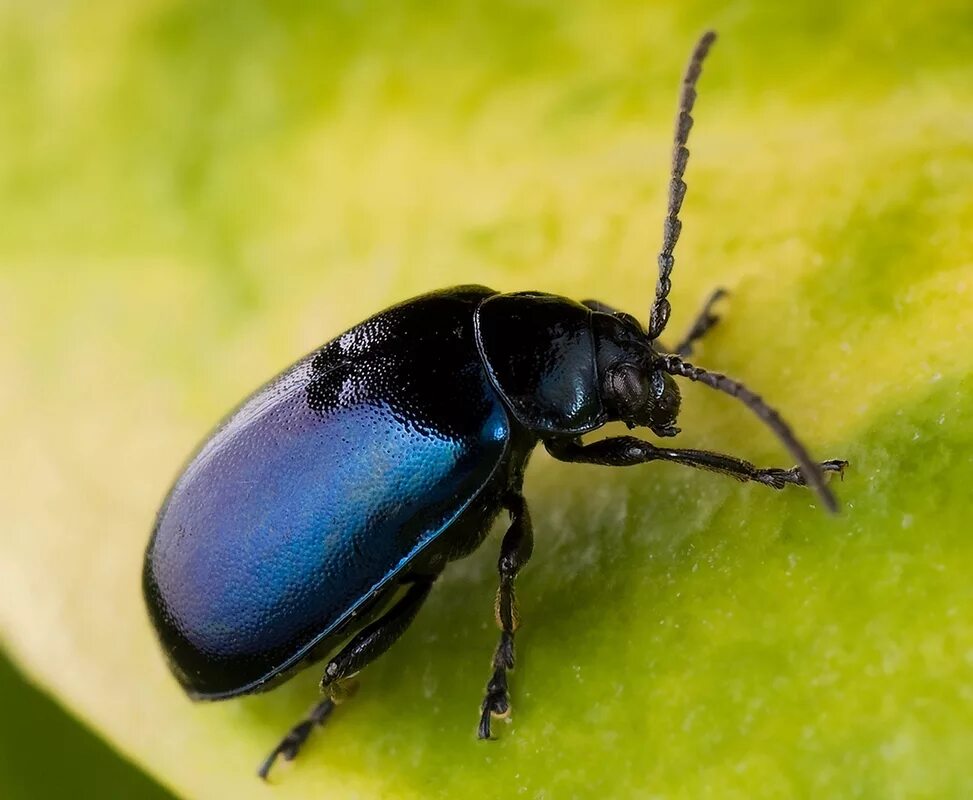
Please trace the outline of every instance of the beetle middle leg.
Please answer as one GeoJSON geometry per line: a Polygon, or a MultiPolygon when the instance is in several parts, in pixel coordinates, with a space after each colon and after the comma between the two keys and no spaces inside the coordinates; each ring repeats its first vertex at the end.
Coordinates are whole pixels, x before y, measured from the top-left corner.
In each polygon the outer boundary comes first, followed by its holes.
{"type": "MultiPolygon", "coordinates": [[[[727,475],[743,482],[754,481],[780,490],[787,484],[806,486],[805,478],[798,468],[759,468],[750,462],[733,456],[702,450],[670,448],[661,448],[635,437],[622,436],[604,439],[585,445],[577,438],[546,441],[544,446],[552,456],[562,461],[578,463],[588,463],[609,466],[629,466],[659,460],[674,462],[727,475]]],[[[822,471],[843,473],[848,461],[835,459],[819,463],[822,471]]]]}
{"type": "Polygon", "coordinates": [[[526,502],[519,492],[507,495],[504,502],[511,516],[511,523],[503,539],[498,564],[500,581],[495,604],[496,619],[501,631],[501,636],[493,658],[493,673],[487,685],[478,728],[478,738],[491,739],[491,721],[493,717],[505,717],[510,713],[510,706],[507,673],[514,668],[514,635],[519,623],[519,619],[513,583],[517,574],[530,558],[533,548],[533,535],[531,522],[526,502]]]}
{"type": "Polygon", "coordinates": [[[369,663],[381,655],[402,635],[412,622],[422,604],[428,596],[435,578],[423,576],[415,579],[405,594],[382,616],[355,635],[348,644],[327,663],[321,682],[321,689],[329,695],[317,704],[306,718],[293,727],[257,770],[260,777],[266,779],[270,769],[279,755],[289,761],[294,759],[314,728],[324,723],[333,710],[335,705],[348,697],[352,690],[347,680],[369,663]]]}

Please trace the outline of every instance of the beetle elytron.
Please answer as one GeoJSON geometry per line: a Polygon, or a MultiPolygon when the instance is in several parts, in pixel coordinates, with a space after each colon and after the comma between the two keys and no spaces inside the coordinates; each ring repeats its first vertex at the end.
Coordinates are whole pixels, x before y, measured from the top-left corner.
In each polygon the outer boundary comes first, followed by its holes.
{"type": "Polygon", "coordinates": [[[635,318],[594,300],[581,303],[539,292],[504,294],[479,286],[464,286],[420,296],[375,315],[296,363],[243,402],[204,442],[173,485],[158,515],[144,563],[143,585],[149,612],[172,670],[190,697],[213,700],[266,690],[307,665],[328,657],[321,684],[326,697],[280,743],[258,770],[264,778],[278,755],[292,760],[313,728],[324,721],[349,686],[348,679],[384,651],[408,628],[445,564],[478,548],[502,508],[512,520],[501,544],[496,616],[501,633],[481,708],[478,737],[491,738],[491,719],[510,713],[507,674],[514,666],[514,635],[518,621],[513,584],[532,552],[532,528],[521,486],[526,462],[537,443],[561,461],[620,466],[667,460],[782,489],[785,484],[809,485],[832,512],[838,507],[823,474],[842,471],[846,461],[815,462],[778,414],[739,382],[686,363],[696,341],[718,321],[711,308],[722,292],[713,295],[680,345],[670,350],[659,343],[671,310],[667,298],[677,238],[696,82],[715,34],[706,33],[692,54],[681,90],[657,287],[647,329],[635,318]],[[737,397],[771,428],[799,464],[791,469],[760,469],[746,461],[719,453],[663,447],[627,435],[584,444],[579,437],[613,420],[652,431],[657,437],[673,437],[681,398],[673,377],[686,378],[737,397]]]}

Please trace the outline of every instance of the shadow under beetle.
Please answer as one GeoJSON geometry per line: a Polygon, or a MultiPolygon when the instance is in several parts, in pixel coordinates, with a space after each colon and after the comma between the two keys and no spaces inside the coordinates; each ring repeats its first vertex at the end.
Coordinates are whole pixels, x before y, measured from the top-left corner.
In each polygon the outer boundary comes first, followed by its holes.
{"type": "Polygon", "coordinates": [[[686,363],[695,343],[718,321],[711,308],[724,292],[714,292],[684,339],[672,350],[660,343],[670,312],[668,297],[680,219],[696,82],[715,33],[703,35],[691,57],[680,96],[657,286],[647,331],[637,319],[597,301],[579,302],[540,292],[501,294],[481,286],[464,286],[427,294],[383,311],[305,357],[265,385],[226,418],[196,452],[162,503],[144,561],[143,586],[149,612],[173,672],[193,699],[217,700],[269,689],[308,665],[329,656],[320,685],[326,697],[280,743],[258,770],[265,778],[278,755],[290,760],[350,687],[348,679],[390,647],[410,625],[445,565],[479,547],[502,508],[512,519],[501,545],[495,613],[501,633],[481,708],[478,737],[491,738],[491,719],[509,714],[508,671],[514,667],[514,636],[518,622],[513,583],[533,549],[531,521],[521,489],[526,462],[537,443],[561,461],[617,466],[667,460],[770,486],[809,485],[832,512],[838,507],[823,474],[843,471],[846,461],[815,462],[778,413],[740,383],[686,363]],[[772,429],[799,464],[791,469],[761,469],[742,459],[708,451],[663,447],[628,435],[582,444],[581,436],[613,420],[673,437],[681,397],[673,377],[687,378],[738,398],[772,429]]]}

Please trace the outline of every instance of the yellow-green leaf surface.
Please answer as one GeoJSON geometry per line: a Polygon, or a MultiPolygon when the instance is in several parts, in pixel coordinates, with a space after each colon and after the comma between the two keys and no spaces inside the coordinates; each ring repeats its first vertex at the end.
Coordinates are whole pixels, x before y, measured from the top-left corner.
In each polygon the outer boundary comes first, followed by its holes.
{"type": "MultiPolygon", "coordinates": [[[[675,797],[970,797],[973,787],[973,9],[968,2],[579,2],[11,2],[0,7],[0,434],[0,633],[3,645],[32,678],[175,792],[194,798],[675,797]],[[595,297],[645,316],[653,286],[677,85],[692,42],[706,26],[721,32],[700,88],[673,294],[673,338],[716,284],[732,290],[725,320],[703,345],[698,362],[744,379],[780,408],[819,456],[849,458],[841,517],[829,518],[807,491],[773,492],[667,464],[624,470],[558,464],[538,454],[526,476],[538,543],[518,585],[523,617],[512,719],[492,744],[475,741],[475,719],[496,635],[492,616],[497,535],[469,560],[452,565],[405,638],[363,674],[361,691],[267,788],[253,776],[260,759],[317,697],[315,669],[268,695],[194,707],[169,675],[142,609],[140,563],[156,507],[187,453],[223,411],[287,363],[378,309],[424,290],[467,282],[595,297]]],[[[742,406],[699,387],[684,387],[681,444],[725,450],[771,465],[789,466],[778,444],[742,406]]]]}

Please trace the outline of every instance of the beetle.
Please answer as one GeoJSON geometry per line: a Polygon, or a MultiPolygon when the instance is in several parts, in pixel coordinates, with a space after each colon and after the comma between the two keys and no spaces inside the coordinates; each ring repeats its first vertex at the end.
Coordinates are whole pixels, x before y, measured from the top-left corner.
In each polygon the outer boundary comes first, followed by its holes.
{"type": "Polygon", "coordinates": [[[509,714],[508,672],[514,668],[514,636],[519,623],[513,582],[533,550],[532,526],[522,487],[526,463],[538,443],[560,461],[617,466],[669,461],[780,489],[789,484],[810,486],[831,512],[838,506],[824,475],[845,469],[843,459],[817,463],[777,412],[741,383],[687,362],[695,344],[719,320],[712,308],[725,292],[714,292],[682,341],[671,351],[659,342],[671,312],[668,297],[682,201],[696,83],[716,34],[707,31],[693,50],[681,89],[656,292],[647,328],[632,316],[595,300],[579,302],[539,291],[505,294],[480,286],[463,286],[427,294],[380,312],[303,358],[259,389],[223,420],[193,455],[162,503],[144,559],[143,587],[150,617],[174,675],[194,700],[218,700],[270,689],[308,665],[328,658],[320,684],[325,697],[288,733],[258,769],[264,779],[277,758],[293,759],[310,734],[352,690],[351,677],[394,644],[412,622],[446,564],[479,548],[502,509],[511,517],[500,548],[495,614],[501,633],[480,710],[478,737],[490,739],[492,719],[509,714]],[[680,393],[674,378],[684,378],[729,394],[757,414],[798,462],[792,469],[762,468],[728,454],[663,446],[632,436],[615,436],[584,444],[581,437],[615,420],[664,438],[676,435],[680,393]]]}

